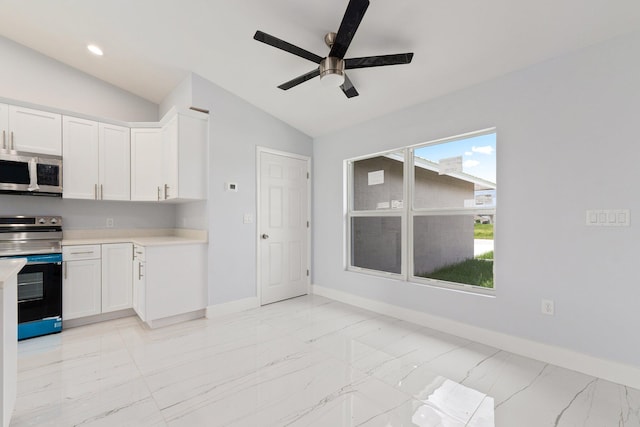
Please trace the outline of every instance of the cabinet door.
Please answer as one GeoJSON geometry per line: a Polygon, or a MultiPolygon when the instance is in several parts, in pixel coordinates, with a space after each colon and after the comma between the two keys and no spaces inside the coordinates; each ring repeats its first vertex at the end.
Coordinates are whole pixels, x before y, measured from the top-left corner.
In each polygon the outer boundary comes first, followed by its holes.
{"type": "Polygon", "coordinates": [[[63,319],[68,320],[93,315],[100,314],[101,310],[101,263],[100,259],[92,259],[94,260],[65,261],[63,269],[63,319]]]}
{"type": "Polygon", "coordinates": [[[178,164],[178,117],[176,116],[165,125],[162,129],[162,172],[163,176],[162,181],[163,186],[162,193],[164,200],[175,199],[179,197],[178,164]]]}
{"type": "Polygon", "coordinates": [[[125,243],[121,244],[108,244],[102,245],[102,312],[104,313],[133,307],[132,306],[132,254],[133,248],[131,243],[125,243]]]}
{"type": "Polygon", "coordinates": [[[99,177],[98,170],[99,148],[99,135],[97,122],[72,117],[63,116],[63,197],[73,199],[99,199],[99,177]]]}
{"type": "Polygon", "coordinates": [[[8,104],[0,104],[0,149],[9,149],[8,143],[9,145],[8,137],[9,139],[8,116],[8,104]]]}
{"type": "Polygon", "coordinates": [[[129,128],[101,123],[99,125],[99,164],[100,186],[100,199],[107,200],[130,200],[130,132],[129,128]]]}
{"type": "Polygon", "coordinates": [[[146,265],[144,261],[139,260],[135,260],[133,264],[133,307],[139,317],[142,321],[146,321],[146,281],[145,277],[146,273],[145,269],[146,265]]]}
{"type": "Polygon", "coordinates": [[[131,129],[131,200],[138,201],[159,201],[162,194],[160,190],[162,178],[161,179],[162,161],[162,142],[161,129],[157,128],[146,128],[142,129],[131,129]]]}
{"type": "Polygon", "coordinates": [[[9,106],[9,116],[10,138],[11,148],[20,151],[46,154],[62,156],[62,123],[61,115],[17,106],[9,106]]]}

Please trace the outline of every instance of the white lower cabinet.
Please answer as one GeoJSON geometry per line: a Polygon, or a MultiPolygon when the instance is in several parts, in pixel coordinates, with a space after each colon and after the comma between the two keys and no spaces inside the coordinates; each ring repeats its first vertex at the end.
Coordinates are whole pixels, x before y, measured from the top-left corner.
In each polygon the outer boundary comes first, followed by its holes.
{"type": "Polygon", "coordinates": [[[133,307],[143,321],[152,328],[163,324],[163,319],[194,312],[205,309],[207,305],[206,244],[186,244],[184,245],[150,246],[143,247],[136,245],[134,249],[133,275],[134,287],[134,300],[133,307]]]}
{"type": "Polygon", "coordinates": [[[102,298],[101,307],[103,313],[132,308],[132,266],[131,262],[132,254],[132,243],[123,243],[119,244],[102,244],[102,298]]]}
{"type": "Polygon", "coordinates": [[[69,320],[99,314],[101,310],[101,256],[100,245],[83,245],[81,246],[71,246],[63,248],[63,320],[69,320]]]}
{"type": "Polygon", "coordinates": [[[121,243],[117,244],[63,246],[63,321],[125,309],[132,307],[132,283],[131,266],[132,243],[121,243]]]}
{"type": "Polygon", "coordinates": [[[134,245],[133,277],[133,308],[141,320],[146,321],[146,281],[145,277],[146,273],[145,248],[138,245],[134,245]]]}

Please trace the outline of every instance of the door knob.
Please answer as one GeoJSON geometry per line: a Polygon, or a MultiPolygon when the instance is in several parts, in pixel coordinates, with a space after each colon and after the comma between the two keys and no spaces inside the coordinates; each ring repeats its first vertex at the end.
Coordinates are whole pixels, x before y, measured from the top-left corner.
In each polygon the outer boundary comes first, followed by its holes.
{"type": "Polygon", "coordinates": [[[267,234],[262,234],[261,238],[264,239],[268,239],[269,237],[269,235],[267,234]]]}

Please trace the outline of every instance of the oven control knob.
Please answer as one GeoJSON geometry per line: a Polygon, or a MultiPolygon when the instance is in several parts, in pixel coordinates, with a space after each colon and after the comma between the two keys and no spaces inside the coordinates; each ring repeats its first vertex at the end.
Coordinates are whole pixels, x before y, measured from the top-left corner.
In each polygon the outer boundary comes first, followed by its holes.
{"type": "Polygon", "coordinates": [[[39,224],[44,224],[46,223],[46,219],[44,218],[40,218],[38,221],[39,224]]]}
{"type": "Polygon", "coordinates": [[[57,224],[57,219],[55,218],[51,218],[50,222],[52,223],[50,224],[57,224]]]}

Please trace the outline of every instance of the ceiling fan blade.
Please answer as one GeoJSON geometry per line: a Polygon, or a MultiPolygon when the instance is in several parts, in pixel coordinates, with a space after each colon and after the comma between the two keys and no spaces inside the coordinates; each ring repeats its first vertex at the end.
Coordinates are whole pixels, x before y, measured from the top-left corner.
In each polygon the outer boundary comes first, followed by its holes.
{"type": "Polygon", "coordinates": [[[278,86],[281,90],[287,90],[320,75],[319,67],[312,71],[295,78],[278,86]]]}
{"type": "Polygon", "coordinates": [[[350,0],[341,23],[331,50],[329,56],[343,59],[350,44],[370,3],[369,0],[350,0]]]}
{"type": "Polygon", "coordinates": [[[351,98],[359,95],[359,94],[346,74],[345,75],[345,79],[344,83],[340,87],[345,95],[348,97],[346,98],[351,98]]]}
{"type": "Polygon", "coordinates": [[[293,54],[318,64],[323,60],[323,58],[308,51],[275,37],[265,33],[261,31],[255,31],[254,39],[261,42],[293,54]]]}
{"type": "Polygon", "coordinates": [[[392,65],[407,64],[411,62],[414,54],[412,53],[403,53],[401,54],[397,54],[377,56],[366,57],[345,59],[345,69],[351,69],[373,67],[392,65]]]}

